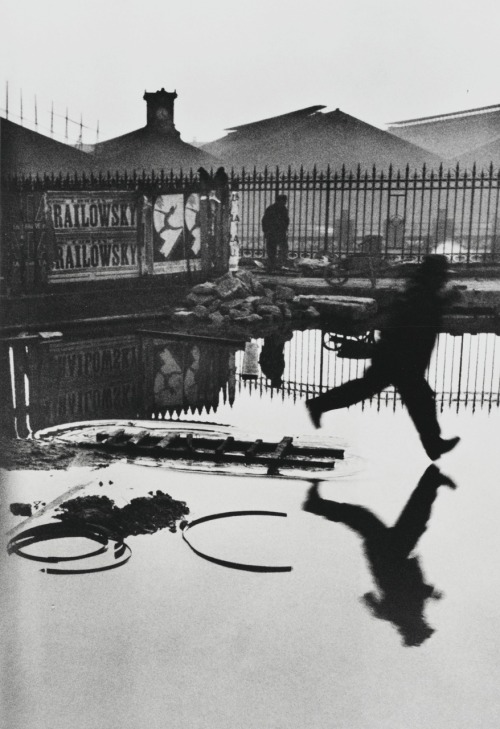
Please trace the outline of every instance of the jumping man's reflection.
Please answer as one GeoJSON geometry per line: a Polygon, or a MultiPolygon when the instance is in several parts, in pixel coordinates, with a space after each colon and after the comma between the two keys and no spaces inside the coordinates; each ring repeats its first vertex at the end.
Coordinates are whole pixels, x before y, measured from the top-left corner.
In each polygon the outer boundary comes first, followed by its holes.
{"type": "Polygon", "coordinates": [[[366,371],[363,377],[343,384],[307,401],[306,405],[313,424],[319,428],[321,416],[324,412],[349,406],[372,396],[392,384],[396,387],[420,436],[423,446],[431,460],[435,460],[455,446],[460,438],[443,439],[436,414],[435,395],[425,378],[425,371],[429,363],[440,326],[446,299],[442,292],[447,276],[447,259],[443,256],[432,255],[426,257],[418,269],[404,294],[393,307],[389,323],[381,332],[381,336],[374,348],[371,365],[366,371]]]}
{"type": "Polygon", "coordinates": [[[431,585],[426,583],[418,558],[411,555],[421,535],[425,532],[438,487],[443,484],[455,488],[454,483],[432,464],[425,472],[393,527],[388,527],[370,511],[362,506],[338,502],[321,498],[318,492],[318,481],[313,482],[303,506],[305,511],[325,517],[329,520],[342,523],[360,535],[371,573],[378,589],[378,595],[373,592],[366,593],[362,599],[375,617],[392,622],[401,635],[405,646],[419,646],[435,632],[425,620],[424,612],[426,600],[439,599],[442,595],[431,585]]]}

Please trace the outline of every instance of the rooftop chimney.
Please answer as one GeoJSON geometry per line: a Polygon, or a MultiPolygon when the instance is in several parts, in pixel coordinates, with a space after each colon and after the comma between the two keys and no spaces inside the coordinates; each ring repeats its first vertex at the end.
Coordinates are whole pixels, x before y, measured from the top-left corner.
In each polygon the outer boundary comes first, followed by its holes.
{"type": "Polygon", "coordinates": [[[176,129],[174,123],[174,102],[177,97],[176,91],[167,93],[163,87],[161,90],[151,93],[145,92],[143,97],[147,105],[147,127],[151,129],[166,135],[179,137],[180,133],[176,129]]]}

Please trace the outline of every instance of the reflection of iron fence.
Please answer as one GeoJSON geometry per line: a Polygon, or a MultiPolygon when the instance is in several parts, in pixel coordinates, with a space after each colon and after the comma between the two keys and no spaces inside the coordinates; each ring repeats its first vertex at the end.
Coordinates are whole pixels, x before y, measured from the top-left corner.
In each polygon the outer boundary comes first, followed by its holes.
{"type": "MultiPolygon", "coordinates": [[[[441,332],[438,338],[427,374],[429,383],[435,392],[438,408],[491,408],[500,406],[500,362],[496,350],[500,348],[499,337],[494,333],[464,334],[457,336],[441,332]]],[[[252,383],[243,384],[239,375],[239,387],[252,388],[261,394],[268,392],[277,397],[291,397],[295,400],[311,397],[352,379],[362,376],[369,360],[339,356],[339,352],[325,346],[325,334],[319,330],[310,330],[296,333],[293,340],[285,344],[285,367],[280,390],[273,389],[266,377],[261,376],[252,383]]],[[[368,401],[373,405],[398,407],[399,397],[392,387],[368,401]]],[[[242,355],[238,352],[237,373],[241,372],[242,355]]]]}
{"type": "MultiPolygon", "coordinates": [[[[456,409],[457,413],[461,409],[468,408],[473,410],[485,408],[489,410],[500,406],[500,392],[452,391],[436,392],[436,405],[441,412],[446,408],[456,409]]],[[[320,394],[319,387],[284,381],[279,391],[273,388],[266,378],[261,376],[255,381],[243,380],[240,375],[238,379],[239,390],[252,391],[261,395],[269,394],[271,398],[284,398],[292,397],[294,401],[302,400],[320,394]]],[[[390,407],[394,410],[404,407],[397,391],[391,387],[368,400],[362,402],[359,406],[363,409],[367,407],[390,407]]]]}
{"type": "Polygon", "coordinates": [[[291,259],[328,255],[346,257],[359,251],[368,236],[380,236],[382,241],[382,256],[390,262],[419,261],[423,255],[435,251],[443,253],[456,263],[495,263],[500,253],[500,224],[498,220],[500,185],[500,171],[491,167],[487,170],[438,170],[402,171],[385,170],[367,172],[327,171],[297,172],[287,171],[233,173],[231,183],[240,189],[240,240],[243,257],[261,258],[265,256],[265,244],[261,227],[262,214],[278,193],[287,195],[290,218],[289,235],[289,255],[291,259]]]}

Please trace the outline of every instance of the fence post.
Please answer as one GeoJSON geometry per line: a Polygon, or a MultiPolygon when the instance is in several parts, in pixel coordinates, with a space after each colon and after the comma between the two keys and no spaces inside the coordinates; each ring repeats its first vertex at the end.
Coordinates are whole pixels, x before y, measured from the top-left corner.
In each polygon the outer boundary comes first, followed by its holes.
{"type": "MultiPolygon", "coordinates": [[[[385,256],[387,260],[389,241],[390,220],[391,212],[390,208],[391,206],[392,179],[393,168],[392,169],[392,163],[389,167],[387,182],[387,210],[385,228],[385,256]]],[[[382,195],[382,189],[381,192],[382,195]]]]}
{"type": "Polygon", "coordinates": [[[328,251],[328,225],[330,205],[330,180],[331,170],[329,164],[327,168],[326,181],[326,189],[325,212],[325,223],[324,240],[323,245],[324,255],[327,255],[328,251]]]}
{"type": "Polygon", "coordinates": [[[471,184],[471,193],[469,225],[467,247],[467,264],[470,265],[470,253],[472,238],[473,217],[475,197],[476,171],[476,164],[474,163],[472,171],[471,184]]]}

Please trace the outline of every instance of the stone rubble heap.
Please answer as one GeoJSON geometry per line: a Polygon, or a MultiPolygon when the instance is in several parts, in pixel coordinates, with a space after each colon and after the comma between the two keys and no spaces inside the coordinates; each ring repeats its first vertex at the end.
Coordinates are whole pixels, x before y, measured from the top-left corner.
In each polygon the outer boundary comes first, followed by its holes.
{"type": "Polygon", "coordinates": [[[316,308],[309,302],[305,302],[295,295],[294,289],[279,284],[274,290],[267,288],[255,277],[243,270],[233,273],[227,273],[213,282],[205,282],[194,286],[186,298],[186,307],[175,310],[173,318],[176,322],[190,324],[201,322],[221,327],[230,323],[237,325],[252,325],[262,322],[283,322],[298,318],[305,319],[314,319],[320,316],[316,308]]]}

